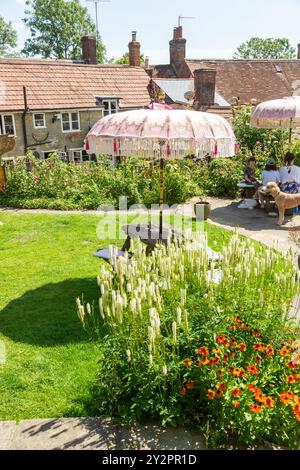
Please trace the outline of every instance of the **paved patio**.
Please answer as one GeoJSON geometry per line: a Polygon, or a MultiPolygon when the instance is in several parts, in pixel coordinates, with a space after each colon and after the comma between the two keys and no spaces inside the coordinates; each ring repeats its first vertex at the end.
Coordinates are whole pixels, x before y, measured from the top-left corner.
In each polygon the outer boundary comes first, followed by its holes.
{"type": "Polygon", "coordinates": [[[212,206],[212,211],[210,221],[215,224],[231,230],[237,229],[239,233],[252,239],[263,243],[271,247],[278,244],[278,249],[283,252],[287,251],[292,248],[296,254],[300,254],[300,246],[295,243],[298,233],[300,238],[300,216],[292,218],[286,218],[286,223],[281,227],[277,225],[278,218],[269,217],[264,210],[259,208],[252,210],[237,209],[240,201],[227,199],[208,198],[212,206]]]}

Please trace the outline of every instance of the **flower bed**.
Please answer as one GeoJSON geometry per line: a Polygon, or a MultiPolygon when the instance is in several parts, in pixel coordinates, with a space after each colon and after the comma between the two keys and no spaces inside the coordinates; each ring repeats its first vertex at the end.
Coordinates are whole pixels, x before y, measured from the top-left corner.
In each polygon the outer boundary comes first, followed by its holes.
{"type": "Polygon", "coordinates": [[[130,261],[127,257],[114,260],[114,269],[102,265],[98,281],[100,292],[99,307],[93,307],[77,299],[78,313],[83,326],[90,336],[99,340],[100,368],[99,382],[95,388],[95,405],[99,413],[109,414],[127,420],[155,419],[164,424],[184,424],[198,427],[205,432],[210,447],[226,445],[228,434],[241,442],[253,444],[267,440],[293,448],[299,438],[299,359],[296,340],[287,318],[291,300],[299,289],[297,272],[290,260],[281,258],[275,251],[256,246],[234,235],[228,246],[223,248],[220,264],[208,261],[206,236],[201,235],[181,246],[170,243],[168,247],[158,246],[150,257],[146,256],[144,247],[138,243],[132,246],[134,257],[130,261]],[[104,338],[99,334],[104,323],[107,333],[104,338]],[[221,269],[223,275],[216,280],[216,268],[221,269]]]}

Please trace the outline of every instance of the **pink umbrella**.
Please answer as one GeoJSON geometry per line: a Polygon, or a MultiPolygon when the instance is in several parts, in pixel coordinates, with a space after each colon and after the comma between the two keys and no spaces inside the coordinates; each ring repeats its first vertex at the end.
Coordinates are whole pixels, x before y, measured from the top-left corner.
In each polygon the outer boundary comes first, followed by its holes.
{"type": "Polygon", "coordinates": [[[118,153],[123,156],[160,157],[160,235],[162,231],[163,189],[163,156],[172,156],[176,157],[185,156],[189,151],[198,156],[213,153],[217,156],[227,156],[234,155],[235,149],[235,137],[232,129],[228,121],[218,115],[193,111],[162,109],[164,110],[142,110],[122,112],[104,117],[97,122],[86,137],[86,142],[88,151],[97,155],[105,154],[112,155],[118,153]]]}
{"type": "Polygon", "coordinates": [[[167,104],[156,103],[152,103],[149,105],[149,109],[152,110],[171,110],[173,109],[172,106],[167,105],[167,104]]]}
{"type": "Polygon", "coordinates": [[[251,117],[251,124],[253,127],[264,128],[283,128],[290,129],[290,141],[291,143],[292,129],[300,126],[300,97],[288,97],[286,98],[264,102],[257,106],[251,117]]]}

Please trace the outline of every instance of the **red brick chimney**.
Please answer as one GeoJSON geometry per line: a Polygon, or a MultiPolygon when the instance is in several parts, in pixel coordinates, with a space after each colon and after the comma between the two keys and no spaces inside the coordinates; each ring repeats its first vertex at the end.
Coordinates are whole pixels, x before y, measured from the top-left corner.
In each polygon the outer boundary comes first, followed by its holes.
{"type": "Polygon", "coordinates": [[[139,42],[136,40],[137,36],[137,32],[133,30],[132,35],[132,41],[128,44],[129,50],[129,62],[130,66],[137,67],[141,66],[140,65],[140,50],[141,46],[139,42]]]}
{"type": "Polygon", "coordinates": [[[97,37],[93,36],[86,35],[82,37],[82,58],[85,63],[90,64],[92,65],[97,64],[97,45],[96,38],[97,37]]]}
{"type": "Polygon", "coordinates": [[[194,101],[194,109],[200,111],[204,111],[211,106],[215,104],[216,79],[217,71],[216,69],[201,68],[194,70],[194,92],[195,96],[194,101]]]}
{"type": "Polygon", "coordinates": [[[182,26],[177,26],[179,27],[174,28],[173,38],[170,42],[170,64],[175,67],[177,71],[183,63],[184,63],[186,55],[186,39],[183,38],[183,31],[182,26]]]}

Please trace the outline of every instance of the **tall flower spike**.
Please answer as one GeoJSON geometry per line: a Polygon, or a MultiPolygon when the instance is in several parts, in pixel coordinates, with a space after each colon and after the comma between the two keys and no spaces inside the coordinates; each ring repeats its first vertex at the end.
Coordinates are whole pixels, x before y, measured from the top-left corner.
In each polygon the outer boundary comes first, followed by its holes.
{"type": "Polygon", "coordinates": [[[172,332],[173,338],[173,342],[176,346],[177,340],[177,323],[174,321],[172,324],[172,332]]]}

